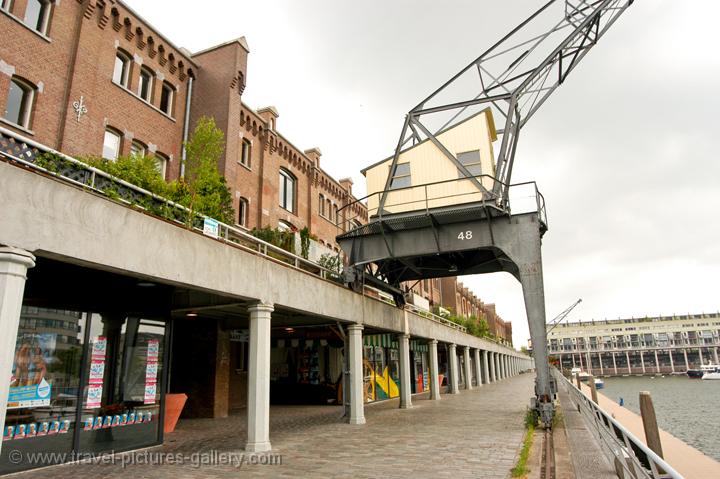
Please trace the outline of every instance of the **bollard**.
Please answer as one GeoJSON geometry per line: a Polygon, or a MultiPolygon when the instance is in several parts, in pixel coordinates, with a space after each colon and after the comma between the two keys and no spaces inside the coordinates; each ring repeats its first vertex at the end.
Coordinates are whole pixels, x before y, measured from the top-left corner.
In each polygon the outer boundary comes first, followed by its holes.
{"type": "Polygon", "coordinates": [[[595,376],[591,375],[588,378],[588,384],[590,388],[591,392],[591,396],[594,403],[598,404],[597,390],[595,384],[594,377],[595,376]]]}
{"type": "Polygon", "coordinates": [[[640,408],[645,434],[647,446],[662,458],[664,457],[663,455],[658,426],[655,412],[650,392],[646,391],[642,391],[639,396],[640,404],[640,408]]]}

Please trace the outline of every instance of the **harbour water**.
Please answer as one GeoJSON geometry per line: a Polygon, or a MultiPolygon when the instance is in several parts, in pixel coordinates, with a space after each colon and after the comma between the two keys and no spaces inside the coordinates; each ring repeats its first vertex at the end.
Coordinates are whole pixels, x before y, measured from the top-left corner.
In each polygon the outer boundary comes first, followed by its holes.
{"type": "Polygon", "coordinates": [[[639,391],[649,391],[652,396],[659,427],[675,436],[714,459],[720,461],[720,381],[704,381],[683,376],[647,377],[632,377],[604,378],[605,388],[599,391],[611,400],[618,401],[622,397],[626,407],[639,415],[639,391]]]}

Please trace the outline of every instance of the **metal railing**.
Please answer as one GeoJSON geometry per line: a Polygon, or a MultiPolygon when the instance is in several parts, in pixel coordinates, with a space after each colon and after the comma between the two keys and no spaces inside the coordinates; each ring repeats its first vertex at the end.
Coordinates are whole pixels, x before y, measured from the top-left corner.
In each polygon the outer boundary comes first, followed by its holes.
{"type": "MultiPolygon", "coordinates": [[[[188,208],[120,179],[69,156],[26,138],[0,126],[0,159],[22,165],[32,170],[38,171],[93,193],[104,196],[150,214],[155,214],[162,209],[162,218],[176,224],[188,226],[188,218],[193,214],[188,208]],[[60,159],[52,165],[40,166],[38,158],[42,153],[51,153],[60,159]]],[[[217,240],[231,246],[319,277],[323,279],[338,282],[339,274],[311,261],[265,241],[252,235],[242,228],[218,222],[218,233],[217,240]]],[[[462,332],[467,332],[465,327],[429,312],[421,310],[413,305],[406,305],[405,309],[413,314],[462,332]]],[[[396,304],[390,296],[378,290],[366,286],[365,296],[377,298],[392,305],[396,304]]],[[[197,233],[203,234],[203,226],[206,216],[196,213],[191,218],[191,229],[197,233]]]]}
{"type": "Polygon", "coordinates": [[[515,214],[536,212],[541,223],[547,228],[548,224],[545,200],[534,181],[503,185],[510,193],[510,199],[504,207],[492,193],[476,189],[472,191],[447,193],[449,187],[457,191],[458,185],[471,184],[471,180],[488,183],[500,182],[494,177],[484,174],[468,178],[458,178],[392,189],[387,192],[389,196],[384,204],[384,211],[379,209],[380,198],[385,192],[379,191],[348,203],[338,210],[339,215],[343,218],[336,223],[340,233],[352,230],[360,215],[351,216],[346,213],[357,203],[361,203],[367,207],[368,217],[381,220],[386,216],[398,213],[421,212],[428,214],[436,208],[444,208],[478,203],[481,208],[494,208],[509,214],[515,214]],[[530,188],[529,192],[525,194],[520,193],[523,187],[530,188]],[[411,199],[393,200],[393,195],[411,199]],[[369,206],[371,204],[379,206],[369,206]]]}
{"type": "Polygon", "coordinates": [[[587,424],[598,439],[602,450],[615,467],[622,467],[624,472],[623,476],[638,479],[642,478],[653,479],[683,479],[682,475],[675,470],[666,462],[626,428],[579,390],[556,369],[553,369],[553,373],[569,394],[571,400],[582,414],[587,424]]]}

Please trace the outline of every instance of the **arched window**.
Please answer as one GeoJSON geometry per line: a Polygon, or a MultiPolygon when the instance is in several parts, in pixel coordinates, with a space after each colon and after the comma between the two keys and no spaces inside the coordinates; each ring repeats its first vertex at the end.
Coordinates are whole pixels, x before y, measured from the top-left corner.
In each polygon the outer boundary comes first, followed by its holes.
{"type": "Polygon", "coordinates": [[[293,232],[295,229],[293,225],[285,221],[281,220],[280,220],[278,224],[278,229],[283,232],[293,232]]]}
{"type": "Polygon", "coordinates": [[[164,180],[166,176],[167,165],[169,161],[169,157],[161,152],[154,152],[154,158],[156,163],[156,167],[164,180]]]}
{"type": "Polygon", "coordinates": [[[175,89],[171,84],[166,81],[164,81],[162,85],[161,97],[160,102],[160,109],[169,116],[174,116],[174,109],[175,89]]]}
{"type": "Polygon", "coordinates": [[[247,228],[248,224],[247,222],[248,218],[249,203],[247,199],[243,197],[239,198],[238,213],[238,224],[247,228]]]}
{"type": "Polygon", "coordinates": [[[279,174],[279,205],[283,208],[291,212],[295,213],[295,208],[296,188],[297,182],[294,176],[288,171],[284,169],[280,169],[279,174]]]}
{"type": "Polygon", "coordinates": [[[113,82],[128,89],[131,66],[132,62],[129,54],[121,50],[117,50],[115,59],[113,75],[113,82]]]}
{"type": "Polygon", "coordinates": [[[137,94],[144,100],[148,102],[152,102],[153,87],[154,79],[154,73],[150,69],[146,67],[142,67],[140,73],[138,86],[138,90],[137,94]]]}
{"type": "Polygon", "coordinates": [[[24,128],[30,128],[35,91],[35,86],[17,76],[11,78],[6,107],[3,115],[6,120],[24,128]]]}
{"type": "Polygon", "coordinates": [[[137,140],[132,140],[130,152],[131,156],[140,157],[144,157],[147,151],[147,147],[141,142],[137,140]]]}
{"type": "Polygon", "coordinates": [[[106,159],[113,161],[117,159],[120,154],[122,135],[116,130],[110,128],[106,129],[104,134],[103,151],[102,156],[106,159]]]}
{"type": "Polygon", "coordinates": [[[51,7],[49,0],[28,0],[25,14],[24,23],[34,30],[43,35],[47,34],[50,17],[51,7]]]}

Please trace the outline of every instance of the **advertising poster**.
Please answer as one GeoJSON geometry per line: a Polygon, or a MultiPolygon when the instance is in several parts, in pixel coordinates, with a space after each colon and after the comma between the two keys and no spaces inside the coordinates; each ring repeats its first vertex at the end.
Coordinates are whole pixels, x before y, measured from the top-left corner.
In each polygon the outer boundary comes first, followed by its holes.
{"type": "Polygon", "coordinates": [[[96,360],[92,360],[90,367],[89,380],[89,384],[102,384],[103,382],[105,363],[104,361],[96,360]]]}
{"type": "Polygon", "coordinates": [[[87,399],[86,407],[90,409],[97,408],[101,406],[103,386],[100,384],[98,385],[92,384],[88,386],[87,399]]]}
{"type": "Polygon", "coordinates": [[[18,336],[15,349],[15,355],[9,391],[7,408],[12,409],[43,406],[49,406],[51,397],[52,386],[46,379],[47,366],[53,362],[57,336],[53,334],[31,334],[25,333],[18,336]]]}
{"type": "Polygon", "coordinates": [[[145,388],[144,399],[144,404],[153,404],[155,403],[156,393],[156,384],[146,384],[145,388]]]}
{"type": "Polygon", "coordinates": [[[107,338],[102,336],[98,336],[93,340],[91,356],[92,360],[104,361],[106,356],[107,346],[107,338]]]}
{"type": "Polygon", "coordinates": [[[144,404],[155,404],[156,394],[156,388],[158,369],[158,364],[160,349],[160,345],[159,340],[148,340],[147,350],[145,383],[144,398],[144,404]]]}

